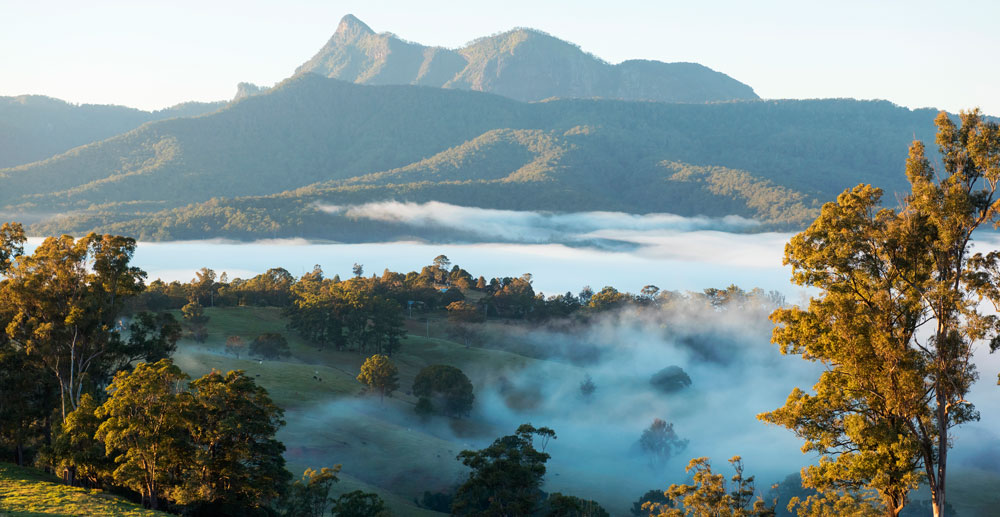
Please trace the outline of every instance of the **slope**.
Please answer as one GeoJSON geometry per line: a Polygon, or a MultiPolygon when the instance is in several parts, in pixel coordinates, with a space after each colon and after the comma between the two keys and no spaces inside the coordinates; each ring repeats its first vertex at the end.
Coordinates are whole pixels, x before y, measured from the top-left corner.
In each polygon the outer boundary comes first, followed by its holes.
{"type": "Polygon", "coordinates": [[[405,84],[474,90],[493,93],[523,101],[536,101],[549,98],[599,98],[696,103],[758,98],[750,87],[725,75],[698,64],[634,60],[612,65],[582,50],[577,46],[537,30],[520,28],[499,34],[480,38],[457,50],[426,46],[403,40],[390,33],[376,33],[367,25],[352,15],[345,15],[332,37],[312,58],[296,69],[295,74],[311,73],[362,84],[405,84]]]}
{"type": "Polygon", "coordinates": [[[6,463],[0,463],[0,515],[21,516],[73,516],[84,515],[98,517],[145,517],[168,516],[169,514],[145,509],[141,506],[98,490],[91,490],[63,485],[58,478],[34,469],[21,467],[6,463]]]}
{"type": "Polygon", "coordinates": [[[85,146],[41,162],[0,171],[0,203],[58,210],[125,201],[173,205],[221,196],[269,194],[335,177],[348,177],[407,164],[417,157],[433,154],[497,126],[509,126],[524,107],[512,101],[472,93],[398,87],[362,87],[309,75],[290,80],[264,94],[248,97],[206,117],[173,119],[147,125],[109,140],[85,146]]]}
{"type": "Polygon", "coordinates": [[[42,96],[26,95],[15,97],[0,97],[0,168],[9,167],[41,160],[78,146],[105,139],[133,129],[146,122],[168,118],[195,116],[217,110],[223,106],[224,102],[210,103],[186,103],[162,110],[149,112],[121,106],[101,105],[73,105],[60,100],[42,96]]]}
{"type": "Polygon", "coordinates": [[[197,222],[182,214],[200,237],[226,234],[232,227],[259,224],[257,235],[270,235],[277,229],[272,220],[302,218],[304,204],[316,200],[356,203],[389,199],[436,200],[465,205],[512,209],[609,210],[719,216],[735,214],[793,223],[787,210],[831,199],[858,182],[870,182],[894,192],[907,188],[901,165],[913,135],[930,142],[933,131],[933,110],[908,110],[883,101],[827,100],[676,104],[598,100],[563,100],[528,104],[482,93],[409,86],[365,86],[305,74],[204,116],[154,122],[117,137],[78,148],[47,160],[0,171],[0,210],[23,214],[69,214],[42,227],[46,232],[91,230],[129,221],[128,230],[152,238],[163,210],[187,209],[212,217],[197,222]],[[696,179],[707,176],[674,177],[663,162],[744,171],[740,189],[770,189],[771,202],[753,204],[747,195],[696,179]],[[238,205],[257,214],[234,214],[238,205]],[[792,196],[777,204],[773,196],[792,196]]]}

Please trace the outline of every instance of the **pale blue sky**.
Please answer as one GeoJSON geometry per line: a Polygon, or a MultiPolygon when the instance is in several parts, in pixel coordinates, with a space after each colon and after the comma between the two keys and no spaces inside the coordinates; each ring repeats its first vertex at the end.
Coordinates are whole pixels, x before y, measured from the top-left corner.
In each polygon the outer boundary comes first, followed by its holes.
{"type": "Polygon", "coordinates": [[[43,1],[0,0],[0,95],[43,94],[79,103],[113,103],[154,110],[184,101],[229,99],[240,80],[270,85],[286,77],[325,43],[344,14],[353,13],[378,32],[387,31],[423,44],[457,47],[472,39],[518,26],[535,27],[576,44],[613,64],[631,58],[698,62],[749,84],[764,98],[806,98],[829,97],[883,98],[908,107],[937,107],[954,111],[979,105],[989,114],[1000,115],[1000,1],[706,1],[568,0],[422,1],[264,1],[43,1]]]}

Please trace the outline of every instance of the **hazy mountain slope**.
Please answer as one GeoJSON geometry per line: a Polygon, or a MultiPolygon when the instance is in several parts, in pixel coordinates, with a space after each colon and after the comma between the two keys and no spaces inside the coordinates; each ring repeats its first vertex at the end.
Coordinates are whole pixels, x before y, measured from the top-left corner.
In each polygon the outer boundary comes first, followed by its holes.
{"type": "Polygon", "coordinates": [[[354,16],[348,14],[341,21],[332,37],[312,58],[297,69],[296,74],[311,72],[327,77],[365,84],[408,84],[473,90],[493,93],[524,101],[535,101],[550,98],[599,98],[697,103],[758,98],[750,87],[723,74],[694,63],[670,63],[636,60],[611,65],[569,43],[536,30],[518,29],[479,39],[456,51],[437,47],[428,47],[402,40],[390,33],[378,34],[354,16]]]}
{"type": "Polygon", "coordinates": [[[75,105],[56,99],[44,96],[26,95],[15,97],[0,97],[0,168],[14,166],[44,159],[78,146],[101,140],[133,129],[146,122],[175,117],[195,116],[222,108],[225,103],[186,103],[162,110],[149,112],[121,106],[103,105],[75,105]]]}
{"type": "Polygon", "coordinates": [[[308,75],[288,81],[265,94],[249,97],[206,117],[173,119],[147,125],[112,139],[82,147],[45,161],[0,171],[0,203],[16,205],[30,204],[50,211],[126,201],[163,202],[173,206],[214,197],[269,194],[325,180],[350,177],[401,166],[449,148],[493,128],[513,126],[526,106],[503,98],[468,92],[449,92],[433,89],[391,86],[365,87],[308,75]]]}
{"type": "MultiPolygon", "coordinates": [[[[357,203],[394,198],[509,209],[612,210],[718,216],[736,214],[792,225],[818,202],[833,199],[839,192],[860,182],[871,182],[892,192],[906,188],[903,166],[912,135],[929,142],[933,137],[933,111],[904,109],[885,102],[843,100],[743,102],[708,104],[678,104],[593,100],[565,100],[528,104],[482,93],[407,86],[365,86],[304,74],[206,116],[152,122],[128,133],[39,162],[0,171],[0,209],[29,215],[73,211],[72,216],[44,226],[49,231],[77,231],[132,221],[143,235],[153,235],[161,210],[182,207],[212,218],[192,226],[206,236],[258,221],[261,233],[292,224],[267,222],[295,217],[312,202],[357,203]],[[673,162],[701,168],[680,175],[673,162]],[[236,204],[220,199],[201,206],[212,198],[247,198],[236,204]]],[[[173,221],[189,217],[172,212],[173,221]]]]}
{"type": "Polygon", "coordinates": [[[334,34],[324,47],[312,58],[297,69],[295,73],[312,72],[326,77],[367,84],[409,84],[441,87],[465,67],[466,61],[462,56],[448,49],[428,47],[402,40],[389,33],[377,34],[361,21],[351,15],[346,15],[340,22],[334,34]]]}

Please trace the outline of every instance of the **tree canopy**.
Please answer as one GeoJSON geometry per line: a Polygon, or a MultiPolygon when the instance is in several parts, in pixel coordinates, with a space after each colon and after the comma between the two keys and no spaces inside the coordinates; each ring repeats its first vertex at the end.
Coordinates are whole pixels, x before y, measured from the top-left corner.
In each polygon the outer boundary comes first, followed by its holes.
{"type": "Polygon", "coordinates": [[[556,437],[554,431],[545,427],[536,428],[529,424],[522,424],[514,434],[499,438],[488,447],[479,451],[465,450],[458,455],[458,459],[471,469],[468,479],[457,489],[452,505],[452,514],[457,515],[494,516],[499,517],[510,515],[530,515],[537,507],[542,498],[540,487],[546,471],[545,463],[551,456],[543,451],[548,441],[556,437]],[[535,448],[535,439],[541,440],[541,451],[535,448]]]}
{"type": "Polygon", "coordinates": [[[454,415],[467,415],[471,410],[474,400],[473,387],[469,379],[460,369],[447,365],[431,365],[424,368],[418,373],[413,382],[412,391],[414,395],[423,399],[438,399],[443,403],[445,412],[454,415]]]}
{"type": "Polygon", "coordinates": [[[785,250],[785,263],[792,265],[794,282],[821,290],[806,306],[775,310],[772,319],[779,324],[772,337],[783,351],[826,366],[811,394],[795,388],[782,408],[759,416],[766,421],[786,426],[805,439],[804,450],[822,453],[821,464],[803,470],[803,485],[844,497],[865,490],[875,490],[879,497],[874,503],[895,516],[905,507],[910,490],[924,480],[930,487],[935,516],[942,516],[946,503],[946,474],[951,427],[979,417],[966,395],[977,376],[971,357],[975,342],[998,343],[1000,320],[979,310],[980,299],[1000,300],[998,254],[971,254],[970,246],[975,229],[998,218],[995,190],[1000,177],[1000,132],[996,123],[986,121],[978,111],[963,113],[959,127],[943,112],[936,119],[943,170],[936,171],[925,156],[923,143],[913,142],[905,168],[912,188],[899,210],[881,207],[881,190],[861,184],[824,206],[815,222],[791,240],[785,250]],[[918,331],[930,328],[928,337],[918,331]]]}

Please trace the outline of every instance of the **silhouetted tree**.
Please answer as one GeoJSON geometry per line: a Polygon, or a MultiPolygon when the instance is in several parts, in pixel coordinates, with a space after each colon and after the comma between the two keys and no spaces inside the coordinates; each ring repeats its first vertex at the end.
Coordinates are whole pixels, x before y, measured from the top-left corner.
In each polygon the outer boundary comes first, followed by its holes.
{"type": "Polygon", "coordinates": [[[469,477],[458,489],[453,500],[452,511],[453,515],[465,515],[488,516],[529,515],[536,510],[542,497],[541,486],[546,469],[545,464],[551,456],[543,451],[548,440],[556,438],[554,431],[545,427],[536,428],[528,424],[522,424],[514,434],[499,438],[488,447],[479,451],[465,450],[458,455],[458,459],[471,469],[469,477]],[[535,448],[534,444],[536,437],[542,441],[541,450],[535,448]]]}

